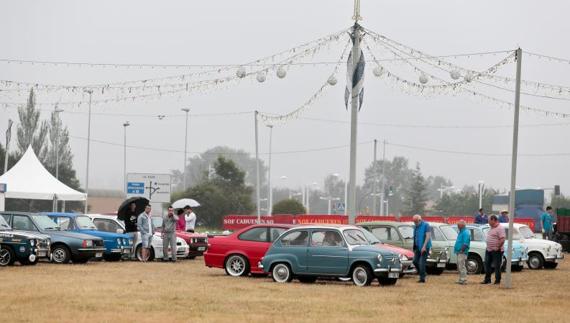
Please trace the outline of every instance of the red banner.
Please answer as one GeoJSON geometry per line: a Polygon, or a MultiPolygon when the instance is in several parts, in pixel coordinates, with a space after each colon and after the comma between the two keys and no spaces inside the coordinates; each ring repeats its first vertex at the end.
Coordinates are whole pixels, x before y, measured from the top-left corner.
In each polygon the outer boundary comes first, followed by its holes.
{"type": "Polygon", "coordinates": [[[343,215],[297,215],[296,218],[298,224],[348,224],[348,217],[343,215]]]}
{"type": "Polygon", "coordinates": [[[535,230],[535,223],[534,219],[528,218],[515,218],[514,221],[514,223],[518,223],[527,225],[534,233],[535,230]]]}
{"type": "Polygon", "coordinates": [[[461,220],[462,220],[469,224],[470,223],[474,223],[474,218],[469,216],[451,216],[447,217],[447,223],[450,224],[456,224],[461,220]]]}
{"type": "Polygon", "coordinates": [[[356,223],[366,222],[381,221],[396,221],[396,217],[394,216],[366,216],[362,215],[356,217],[356,223]]]}

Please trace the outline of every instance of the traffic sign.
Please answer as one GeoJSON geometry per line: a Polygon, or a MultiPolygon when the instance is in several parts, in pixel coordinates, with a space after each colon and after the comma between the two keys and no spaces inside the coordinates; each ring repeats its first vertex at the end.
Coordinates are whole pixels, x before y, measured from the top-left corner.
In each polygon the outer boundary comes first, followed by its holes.
{"type": "Polygon", "coordinates": [[[146,197],[152,203],[165,203],[170,202],[171,184],[171,176],[168,174],[159,174],[137,173],[129,173],[127,176],[127,198],[138,196],[146,197]]]}

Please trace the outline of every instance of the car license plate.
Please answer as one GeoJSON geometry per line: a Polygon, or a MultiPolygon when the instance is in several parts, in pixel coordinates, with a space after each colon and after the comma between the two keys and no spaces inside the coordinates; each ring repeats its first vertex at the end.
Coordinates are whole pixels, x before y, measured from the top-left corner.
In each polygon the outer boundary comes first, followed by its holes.
{"type": "Polygon", "coordinates": [[[388,278],[399,278],[399,273],[394,273],[390,272],[388,275],[388,278]]]}
{"type": "Polygon", "coordinates": [[[39,253],[38,251],[38,257],[45,257],[47,254],[48,253],[44,251],[40,251],[39,253]]]}
{"type": "Polygon", "coordinates": [[[445,268],[446,264],[444,263],[437,263],[437,268],[445,268]]]}
{"type": "Polygon", "coordinates": [[[198,247],[198,249],[196,250],[201,251],[205,251],[206,249],[206,247],[198,247]]]}
{"type": "Polygon", "coordinates": [[[95,256],[97,258],[98,258],[102,257],[103,253],[101,252],[97,252],[95,256]]]}

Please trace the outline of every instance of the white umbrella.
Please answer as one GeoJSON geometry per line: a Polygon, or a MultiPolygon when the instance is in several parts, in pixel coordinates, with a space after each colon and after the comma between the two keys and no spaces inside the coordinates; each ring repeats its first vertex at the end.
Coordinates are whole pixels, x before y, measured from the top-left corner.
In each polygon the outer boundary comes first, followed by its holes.
{"type": "Polygon", "coordinates": [[[174,202],[172,205],[173,208],[183,208],[188,205],[188,206],[193,207],[199,207],[200,205],[200,203],[193,199],[187,198],[183,198],[185,199],[180,199],[174,202]]]}

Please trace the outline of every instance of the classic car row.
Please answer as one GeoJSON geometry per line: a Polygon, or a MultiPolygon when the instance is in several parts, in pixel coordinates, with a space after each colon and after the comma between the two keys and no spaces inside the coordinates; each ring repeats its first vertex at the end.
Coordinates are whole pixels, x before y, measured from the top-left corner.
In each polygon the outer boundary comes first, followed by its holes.
{"type": "MultiPolygon", "coordinates": [[[[208,241],[208,250],[203,254],[206,267],[223,268],[229,276],[260,275],[270,274],[276,282],[288,282],[295,278],[303,282],[313,282],[320,277],[334,277],[344,280],[351,280],[358,286],[369,285],[374,278],[378,278],[381,285],[393,284],[405,274],[415,273],[412,263],[413,223],[406,223],[385,221],[361,223],[357,226],[341,225],[303,225],[269,224],[252,225],[228,235],[211,236],[208,241]]],[[[557,262],[564,258],[561,246],[555,242],[534,238],[527,225],[515,224],[511,264],[513,271],[521,271],[525,262],[530,269],[556,268],[557,262]]],[[[457,238],[457,226],[440,223],[431,223],[432,249],[428,259],[428,267],[431,274],[440,274],[446,269],[453,269],[457,264],[457,257],[451,252],[457,238]]],[[[489,229],[489,225],[467,225],[472,241],[467,264],[469,274],[482,274],[486,247],[486,235],[489,229]]],[[[503,270],[508,261],[503,258],[503,270]]]]}
{"type": "MultiPolygon", "coordinates": [[[[55,263],[84,263],[92,259],[104,259],[108,261],[117,261],[130,258],[135,250],[135,255],[140,261],[142,246],[140,234],[136,234],[134,241],[132,236],[124,233],[125,229],[124,223],[115,216],[92,214],[87,215],[70,213],[46,213],[0,212],[0,266],[12,265],[16,261],[23,265],[32,265],[37,263],[39,259],[44,258],[55,263]]],[[[177,232],[177,243],[176,258],[194,258],[202,254],[207,248],[207,236],[203,234],[198,234],[183,232],[177,232]]],[[[161,232],[156,232],[152,239],[150,259],[161,259],[165,252],[171,254],[171,250],[163,250],[161,232]]]]}

